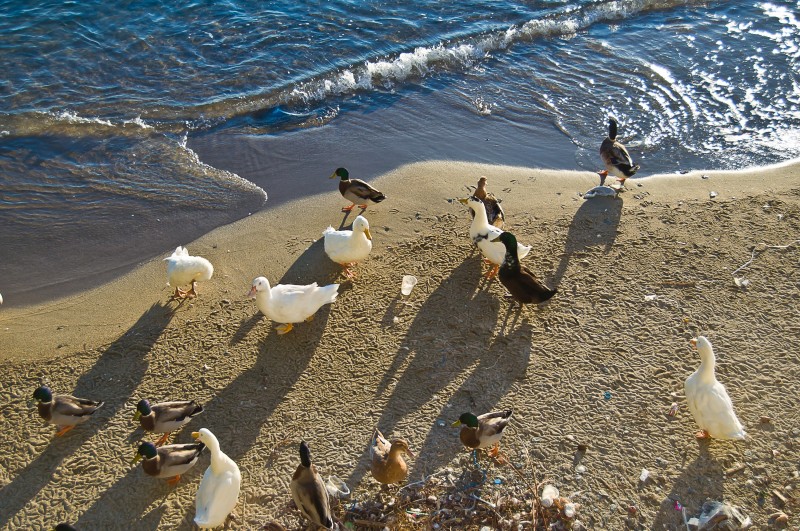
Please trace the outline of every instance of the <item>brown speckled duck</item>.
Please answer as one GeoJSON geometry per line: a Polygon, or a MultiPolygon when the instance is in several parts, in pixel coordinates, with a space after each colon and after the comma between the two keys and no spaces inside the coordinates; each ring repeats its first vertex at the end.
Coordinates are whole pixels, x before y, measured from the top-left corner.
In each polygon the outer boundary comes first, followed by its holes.
{"type": "Polygon", "coordinates": [[[350,212],[357,204],[363,211],[368,207],[367,200],[378,203],[385,199],[385,195],[362,180],[356,179],[350,179],[348,170],[344,168],[337,168],[330,178],[340,177],[339,190],[343,197],[354,204],[342,208],[342,212],[350,212]]]}
{"type": "Polygon", "coordinates": [[[296,470],[290,483],[290,489],[294,502],[298,509],[314,526],[326,529],[332,529],[334,525],[327,489],[320,475],[311,461],[310,451],[306,442],[302,441],[300,445],[300,455],[301,463],[296,470]]]}
{"type": "Polygon", "coordinates": [[[461,426],[459,437],[461,441],[466,447],[474,450],[483,448],[496,447],[489,453],[496,456],[499,451],[499,444],[503,434],[503,431],[508,424],[512,415],[512,410],[508,410],[496,411],[487,413],[477,416],[470,412],[466,412],[461,415],[457,421],[453,423],[453,426],[461,426]]]}
{"type": "Polygon", "coordinates": [[[521,303],[533,303],[537,304],[547,301],[558,292],[554,289],[550,289],[540,281],[525,267],[521,266],[517,254],[517,241],[514,235],[508,232],[503,232],[493,240],[502,242],[506,248],[506,254],[498,274],[499,279],[515,300],[521,303]]]}
{"type": "Polygon", "coordinates": [[[46,421],[61,428],[55,436],[62,436],[77,425],[88,421],[91,417],[104,403],[75,397],[70,395],[53,395],[51,389],[45,386],[40,386],[33,392],[33,398],[38,401],[37,407],[39,415],[46,421]]]}
{"type": "Polygon", "coordinates": [[[374,478],[381,483],[386,484],[393,484],[402,482],[408,476],[408,470],[406,462],[403,458],[403,454],[406,454],[413,458],[414,456],[410,450],[407,442],[403,439],[395,439],[390,442],[384,437],[380,431],[376,428],[372,440],[370,449],[371,459],[371,472],[374,478]]]}
{"type": "Polygon", "coordinates": [[[602,143],[600,149],[600,156],[607,169],[598,172],[601,177],[601,185],[603,185],[609,173],[615,176],[622,185],[628,177],[632,177],[639,170],[640,166],[632,161],[631,157],[623,144],[616,140],[618,125],[617,121],[613,116],[609,118],[609,131],[608,136],[602,143]]]}
{"type": "MultiPolygon", "coordinates": [[[[504,212],[497,198],[491,193],[486,191],[487,180],[485,176],[482,176],[477,183],[477,187],[473,195],[484,203],[485,211],[486,209],[488,223],[499,228],[502,228],[504,224],[504,212]]],[[[471,212],[473,216],[474,218],[474,213],[471,212]]]]}

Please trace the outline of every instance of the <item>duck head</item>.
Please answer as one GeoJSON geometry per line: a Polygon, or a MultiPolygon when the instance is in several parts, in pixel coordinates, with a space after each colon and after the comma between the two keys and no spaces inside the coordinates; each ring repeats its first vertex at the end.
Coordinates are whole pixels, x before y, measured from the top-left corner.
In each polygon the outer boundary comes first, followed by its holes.
{"type": "Polygon", "coordinates": [[[459,198],[458,201],[463,204],[467,206],[474,212],[478,212],[478,208],[484,208],[481,200],[474,196],[471,196],[467,198],[459,198]]]}
{"type": "Polygon", "coordinates": [[[465,425],[472,428],[479,428],[479,422],[477,416],[469,412],[465,412],[460,415],[459,419],[452,424],[453,428],[454,427],[465,425]]]}
{"type": "Polygon", "coordinates": [[[248,298],[255,298],[258,292],[269,292],[270,288],[269,281],[264,277],[258,277],[253,280],[251,288],[247,295],[248,298]]]}
{"type": "Polygon", "coordinates": [[[517,241],[515,236],[509,232],[505,231],[490,241],[495,242],[501,242],[505,245],[507,249],[515,249],[517,245],[517,241]]]}
{"type": "Polygon", "coordinates": [[[147,416],[151,414],[152,410],[149,401],[145,399],[141,399],[137,404],[136,408],[137,410],[134,416],[134,420],[139,420],[143,416],[147,416]]]}
{"type": "Polygon", "coordinates": [[[131,462],[131,464],[136,464],[141,458],[150,459],[157,457],[157,448],[153,443],[148,441],[140,444],[134,457],[131,462]]]}
{"type": "Polygon", "coordinates": [[[352,228],[353,232],[364,232],[365,236],[370,240],[372,239],[371,234],[369,228],[369,224],[366,218],[361,215],[356,217],[353,223],[353,227],[352,228]]]}
{"type": "Polygon", "coordinates": [[[33,394],[33,398],[38,401],[47,403],[52,401],[52,392],[49,387],[45,386],[40,386],[35,390],[33,394]]]}
{"type": "Polygon", "coordinates": [[[334,178],[338,177],[342,180],[349,180],[349,174],[348,170],[342,167],[338,168],[337,168],[329,178],[333,179],[334,178]]]}
{"type": "Polygon", "coordinates": [[[391,444],[390,452],[402,452],[413,458],[416,456],[412,453],[406,440],[402,439],[394,439],[391,444]]]}

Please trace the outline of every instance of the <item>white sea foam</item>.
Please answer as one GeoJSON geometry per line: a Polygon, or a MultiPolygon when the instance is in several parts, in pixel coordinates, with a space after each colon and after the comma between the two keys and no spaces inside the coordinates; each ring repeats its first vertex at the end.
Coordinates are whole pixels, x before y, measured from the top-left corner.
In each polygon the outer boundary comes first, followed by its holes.
{"type": "Polygon", "coordinates": [[[555,16],[531,20],[523,24],[477,36],[465,37],[455,42],[442,42],[433,46],[421,46],[394,56],[371,59],[360,65],[354,65],[299,84],[293,88],[286,98],[290,101],[319,101],[331,96],[338,96],[376,89],[394,89],[396,85],[411,79],[423,78],[436,71],[465,71],[473,68],[496,51],[505,49],[518,42],[544,38],[571,36],[598,22],[620,20],[651,9],[660,9],[687,3],[679,0],[625,0],[594,4],[587,8],[567,10],[555,16]]]}
{"type": "Polygon", "coordinates": [[[220,180],[229,182],[246,191],[252,192],[262,195],[264,203],[268,200],[268,195],[266,191],[254,183],[242,177],[235,173],[211,166],[201,161],[198,155],[190,148],[186,146],[187,138],[185,134],[179,141],[179,145],[189,158],[192,163],[197,165],[204,173],[213,173],[215,178],[220,180]]]}

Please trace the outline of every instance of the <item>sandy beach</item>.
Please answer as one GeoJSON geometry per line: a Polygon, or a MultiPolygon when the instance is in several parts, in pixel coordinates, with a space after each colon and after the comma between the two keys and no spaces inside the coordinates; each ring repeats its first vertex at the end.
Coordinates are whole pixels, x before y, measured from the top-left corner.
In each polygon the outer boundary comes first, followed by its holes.
{"type": "Polygon", "coordinates": [[[140,439],[155,440],[133,422],[136,402],[193,398],[206,410],[175,436],[178,442],[190,442],[190,431],[208,427],[243,473],[242,493],[228,529],[259,529],[272,521],[294,530],[306,527],[290,500],[288,484],[299,461],[296,445],[307,440],[319,472],[344,479],[353,494],[335,507],[338,519],[357,528],[448,529],[540,529],[545,522],[536,502],[541,484],[551,483],[578,505],[575,529],[681,529],[708,498],[737,506],[761,529],[770,528],[774,513],[782,511],[797,530],[795,489],[800,481],[800,398],[798,394],[800,322],[800,163],[742,172],[703,172],[633,179],[619,198],[585,200],[579,195],[597,184],[597,174],[435,161],[403,166],[371,181],[388,199],[367,209],[375,247],[350,282],[324,253],[320,234],[328,225],[348,227],[356,215],[338,212],[346,204],[332,182],[328,192],[270,208],[186,243],[191,253],[209,258],[216,268],[213,279],[198,285],[199,298],[180,304],[171,301],[162,255],[109,283],[71,297],[25,308],[0,308],[0,367],[6,375],[0,393],[0,529],[45,529],[64,521],[83,529],[193,529],[195,492],[208,462],[207,452],[174,489],[129,464],[140,439]],[[511,304],[498,280],[485,281],[480,254],[468,238],[469,213],[457,200],[484,174],[506,211],[506,229],[534,248],[522,262],[560,293],[540,307],[511,304]],[[716,348],[718,378],[725,384],[749,437],[741,442],[695,440],[696,425],[686,407],[682,382],[700,363],[688,340],[705,334],[716,348]],[[283,337],[245,296],[254,277],[263,275],[274,283],[341,283],[338,300],[283,337]],[[474,461],[450,425],[464,411],[479,413],[501,408],[515,410],[502,444],[503,459],[474,461]],[[59,392],[106,402],[88,423],[56,439],[31,404],[32,391],[42,383],[59,392]],[[407,438],[414,453],[408,487],[381,489],[368,473],[368,443],[376,425],[386,436],[407,438]],[[408,298],[399,295],[402,275],[414,274],[420,281],[408,298]],[[680,406],[675,416],[667,415],[673,401],[680,406]]]}

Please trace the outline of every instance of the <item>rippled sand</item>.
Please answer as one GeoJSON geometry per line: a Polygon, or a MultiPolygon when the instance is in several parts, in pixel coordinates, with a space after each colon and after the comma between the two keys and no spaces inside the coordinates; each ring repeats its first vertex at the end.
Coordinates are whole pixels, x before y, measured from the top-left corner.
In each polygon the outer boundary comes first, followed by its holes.
{"type": "MultiPolygon", "coordinates": [[[[761,529],[782,503],[772,492],[797,483],[800,407],[797,391],[800,287],[797,238],[800,233],[800,165],[739,173],[697,173],[632,180],[620,198],[585,201],[578,195],[596,184],[596,175],[433,161],[403,167],[373,182],[389,199],[368,209],[375,249],[351,283],[325,255],[320,238],[323,228],[353,221],[338,210],[347,203],[335,191],[270,209],[210,233],[187,247],[215,263],[214,279],[199,285],[199,298],[181,305],[170,302],[163,261],[155,259],[120,279],[74,297],[24,309],[0,309],[0,363],[5,375],[0,393],[0,528],[43,528],[68,520],[81,529],[191,529],[196,491],[208,456],[173,489],[128,464],[142,433],[132,421],[136,401],[194,398],[207,409],[176,437],[186,443],[193,428],[209,427],[242,470],[243,488],[231,529],[258,529],[271,519],[300,529],[300,514],[289,505],[288,483],[298,462],[297,443],[305,439],[322,474],[345,479],[359,505],[338,506],[340,519],[403,522],[401,526],[425,528],[432,520],[447,528],[501,527],[532,520],[530,485],[547,480],[579,504],[578,519],[589,529],[679,528],[683,522],[677,501],[694,516],[705,499],[723,499],[742,508],[761,529]],[[480,257],[467,237],[469,213],[456,201],[483,174],[504,205],[508,229],[534,248],[523,263],[560,291],[547,305],[523,308],[510,304],[499,281],[485,281],[480,257]],[[682,382],[700,362],[688,339],[705,334],[716,346],[719,379],[725,383],[750,437],[746,442],[695,441],[696,426],[685,406],[682,382]],[[342,282],[338,301],[282,337],[244,296],[253,278],[264,274],[273,283],[342,282]],[[410,481],[431,475],[419,500],[399,497],[403,509],[366,510],[372,500],[391,500],[396,489],[381,493],[366,468],[368,441],[376,425],[388,436],[405,436],[414,452],[410,481]],[[501,446],[512,466],[482,459],[478,471],[450,424],[464,411],[484,412],[496,408],[514,408],[514,417],[501,446]],[[57,439],[28,403],[34,388],[44,382],[57,391],[107,402],[90,422],[57,439]],[[493,503],[508,495],[519,500],[513,508],[490,510],[480,501],[472,512],[436,513],[435,497],[443,507],[469,493],[493,503]],[[399,296],[402,275],[415,274],[420,281],[408,299],[399,296]],[[753,259],[734,276],[751,281],[747,290],[735,286],[733,271],[753,259]],[[673,401],[681,406],[675,418],[666,415],[673,401]],[[643,467],[651,473],[645,484],[638,481],[643,467]]],[[[795,526],[792,503],[783,508],[795,526]]]]}

